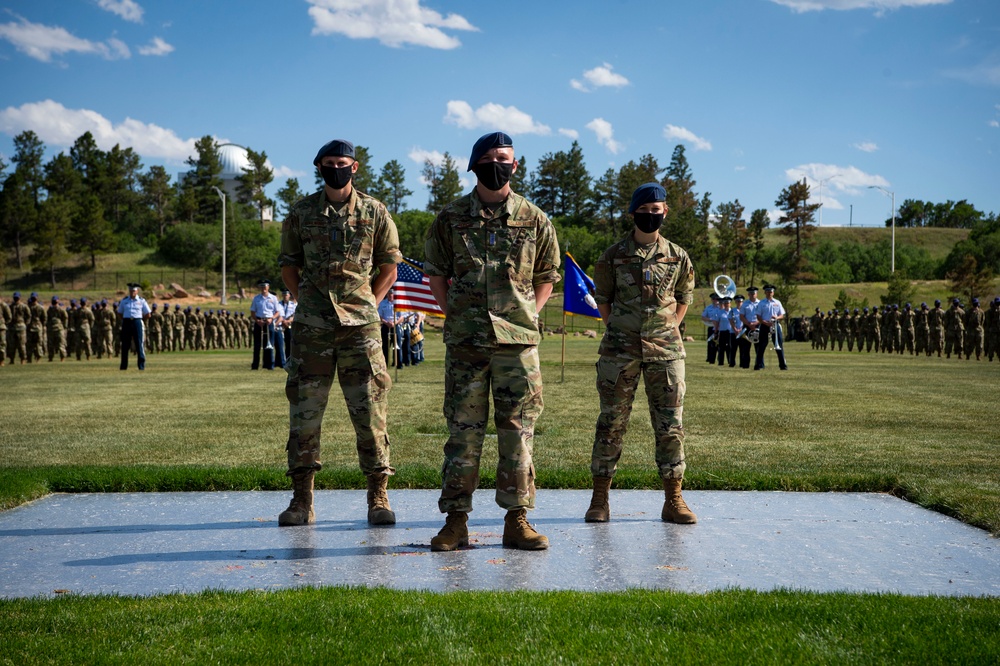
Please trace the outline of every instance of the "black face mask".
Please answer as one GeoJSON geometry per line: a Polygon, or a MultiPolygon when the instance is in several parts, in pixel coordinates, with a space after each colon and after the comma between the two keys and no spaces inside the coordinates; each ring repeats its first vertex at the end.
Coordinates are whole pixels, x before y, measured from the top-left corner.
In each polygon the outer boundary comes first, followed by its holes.
{"type": "Polygon", "coordinates": [[[481,184],[491,191],[497,191],[503,188],[510,180],[513,170],[513,162],[490,162],[474,165],[473,170],[481,184]]]}
{"type": "Polygon", "coordinates": [[[337,167],[322,165],[320,171],[325,184],[333,189],[338,190],[344,188],[351,180],[353,176],[352,171],[352,165],[341,167],[337,167]]]}
{"type": "Polygon", "coordinates": [[[637,212],[633,214],[635,226],[641,231],[645,233],[652,233],[658,230],[661,226],[665,217],[665,213],[643,213],[637,212]]]}

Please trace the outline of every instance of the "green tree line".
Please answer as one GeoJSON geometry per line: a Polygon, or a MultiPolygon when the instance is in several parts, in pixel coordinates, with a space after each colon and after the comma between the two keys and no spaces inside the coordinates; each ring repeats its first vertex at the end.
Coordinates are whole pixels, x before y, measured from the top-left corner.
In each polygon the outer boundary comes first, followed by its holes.
{"type": "MultiPolygon", "coordinates": [[[[662,233],[688,251],[698,271],[698,283],[705,284],[721,271],[743,284],[758,281],[761,274],[778,275],[783,284],[879,281],[889,279],[889,243],[815,242],[815,216],[819,204],[809,203],[810,189],[806,180],[790,184],[774,197],[780,217],[773,223],[787,242],[765,247],[764,237],[773,220],[766,209],[747,211],[738,198],[714,203],[711,192],[699,191],[683,145],[676,145],[666,165],[651,153],[592,178],[579,143],[574,141],[568,150],[544,153],[531,168],[523,154],[512,180],[513,190],[524,194],[550,215],[563,247],[590,273],[602,251],[632,228],[627,210],[632,191],[640,184],[657,181],[665,187],[669,213],[662,233]]],[[[221,268],[221,165],[217,143],[210,135],[200,138],[186,163],[190,170],[175,183],[160,165],[145,169],[132,148],[101,150],[90,132],[81,135],[69,149],[44,162],[45,147],[34,132],[26,131],[15,137],[11,166],[0,162],[0,236],[7,251],[5,264],[22,269],[27,258],[35,270],[54,274],[74,255],[87,258],[93,268],[98,255],[154,247],[164,259],[177,265],[217,270],[221,268]]],[[[265,225],[265,210],[275,208],[279,220],[304,193],[297,178],[288,178],[271,201],[264,190],[274,180],[265,152],[247,148],[248,162],[234,201],[227,198],[227,269],[233,272],[277,277],[278,225],[265,225]]],[[[937,204],[906,199],[896,213],[899,226],[945,226],[971,229],[971,234],[942,262],[934,262],[924,249],[901,245],[896,248],[897,270],[911,279],[941,279],[960,272],[1000,272],[1000,224],[995,214],[983,214],[965,201],[937,204]]],[[[447,152],[439,162],[426,160],[420,174],[429,194],[424,210],[407,209],[406,171],[396,159],[386,162],[379,171],[367,146],[355,146],[359,166],[354,186],[384,201],[396,221],[403,255],[421,260],[425,234],[439,209],[462,193],[458,162],[447,152]]],[[[317,171],[314,185],[323,186],[317,171]]]]}

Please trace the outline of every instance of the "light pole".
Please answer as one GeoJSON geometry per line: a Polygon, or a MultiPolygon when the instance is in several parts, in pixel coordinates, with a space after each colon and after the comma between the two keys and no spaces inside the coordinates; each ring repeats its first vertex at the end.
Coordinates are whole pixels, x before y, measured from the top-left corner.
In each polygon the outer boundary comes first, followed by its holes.
{"type": "Polygon", "coordinates": [[[221,305],[227,305],[226,260],[226,196],[224,192],[217,187],[211,186],[220,197],[222,201],[222,286],[221,305]]]}
{"type": "Polygon", "coordinates": [[[868,187],[871,189],[877,189],[891,198],[892,214],[892,220],[891,227],[892,225],[891,258],[891,273],[894,273],[895,269],[895,215],[894,192],[891,192],[880,186],[873,185],[868,187]]]}
{"type": "Polygon", "coordinates": [[[822,227],[823,209],[823,184],[828,181],[836,177],[836,175],[834,175],[818,181],[820,189],[820,211],[819,226],[822,227]]]}

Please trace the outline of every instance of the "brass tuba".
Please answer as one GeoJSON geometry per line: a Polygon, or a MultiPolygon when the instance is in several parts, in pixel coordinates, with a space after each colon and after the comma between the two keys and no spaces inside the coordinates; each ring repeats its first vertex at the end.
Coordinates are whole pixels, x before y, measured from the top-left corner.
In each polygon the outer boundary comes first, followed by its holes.
{"type": "Polygon", "coordinates": [[[715,278],[713,285],[714,291],[718,296],[720,298],[726,298],[727,297],[731,299],[735,297],[737,288],[734,280],[726,275],[720,275],[715,278]]]}

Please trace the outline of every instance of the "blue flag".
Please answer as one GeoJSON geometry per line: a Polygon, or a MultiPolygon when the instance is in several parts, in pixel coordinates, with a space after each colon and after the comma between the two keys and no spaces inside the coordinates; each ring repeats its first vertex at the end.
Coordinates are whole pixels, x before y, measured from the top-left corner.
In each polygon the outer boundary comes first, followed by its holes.
{"type": "Polygon", "coordinates": [[[597,309],[594,297],[595,285],[592,279],[585,274],[570,254],[566,252],[565,261],[564,311],[569,314],[601,319],[600,313],[597,309]]]}

